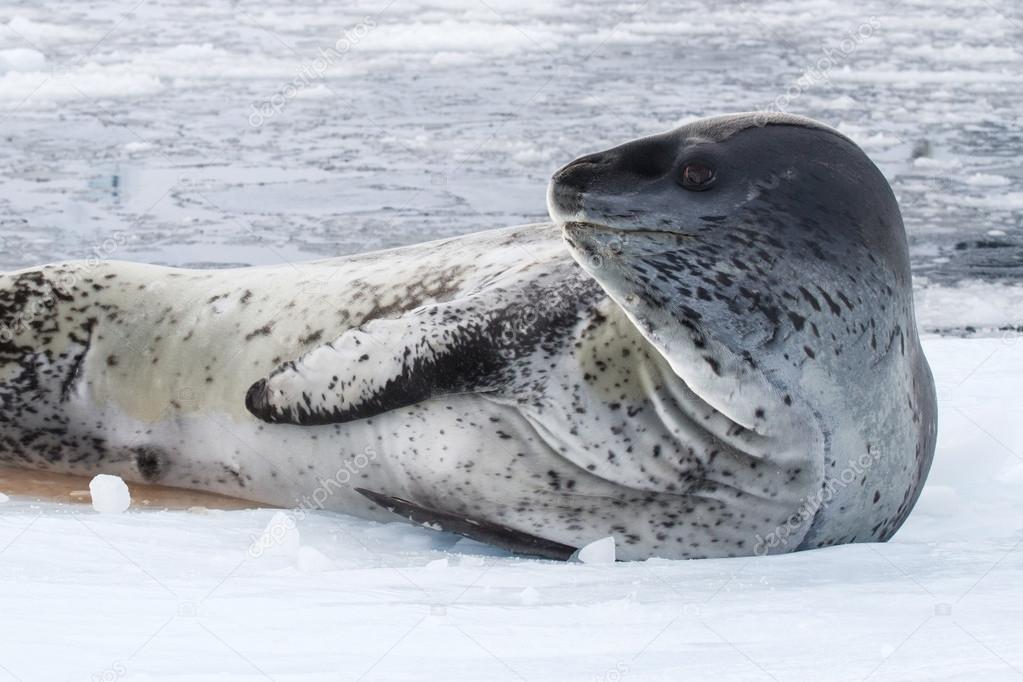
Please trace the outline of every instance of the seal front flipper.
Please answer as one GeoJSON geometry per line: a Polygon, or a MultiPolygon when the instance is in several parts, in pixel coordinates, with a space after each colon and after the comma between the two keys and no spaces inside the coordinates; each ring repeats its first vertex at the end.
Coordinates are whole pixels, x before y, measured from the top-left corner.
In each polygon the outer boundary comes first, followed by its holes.
{"type": "Polygon", "coordinates": [[[373,320],[277,368],[267,377],[249,388],[245,403],[250,412],[266,422],[311,425],[342,423],[370,417],[436,397],[468,392],[496,394],[499,390],[514,391],[516,380],[530,374],[523,369],[539,346],[550,345],[550,332],[558,326],[576,323],[576,300],[566,297],[541,309],[535,302],[542,299],[543,292],[501,290],[486,296],[474,296],[441,304],[425,306],[396,319],[373,320]]]}
{"type": "Polygon", "coordinates": [[[439,394],[465,392],[491,371],[500,360],[486,341],[489,336],[488,321],[480,317],[455,319],[445,306],[428,306],[395,320],[373,320],[358,328],[349,330],[332,342],[315,348],[296,360],[282,364],[266,378],[254,384],[246,394],[246,406],[254,415],[267,422],[306,425],[341,423],[365,418],[422,401],[439,394]],[[438,322],[438,317],[451,319],[447,322],[438,322]]]}
{"type": "Polygon", "coordinates": [[[527,555],[562,561],[567,561],[578,550],[574,547],[542,538],[502,525],[424,507],[406,500],[361,488],[356,488],[357,492],[382,507],[409,520],[421,525],[457,534],[519,554],[527,555]]]}

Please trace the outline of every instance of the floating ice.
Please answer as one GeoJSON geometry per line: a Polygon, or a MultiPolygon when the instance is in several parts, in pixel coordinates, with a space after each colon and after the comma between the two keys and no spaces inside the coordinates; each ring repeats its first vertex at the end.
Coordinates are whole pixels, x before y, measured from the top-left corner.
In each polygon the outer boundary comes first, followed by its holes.
{"type": "Polygon", "coordinates": [[[27,48],[16,48],[12,49],[0,50],[0,74],[10,71],[30,72],[31,71],[43,71],[46,67],[46,59],[44,54],[36,50],[27,48]]]}
{"type": "Polygon", "coordinates": [[[973,280],[964,280],[950,286],[929,285],[925,282],[915,283],[915,304],[918,326],[922,329],[928,331],[971,326],[980,329],[997,329],[1004,326],[1018,326],[1023,319],[1023,286],[1008,283],[973,280]]]}
{"type": "Polygon", "coordinates": [[[1011,180],[1007,177],[1001,175],[978,173],[973,173],[965,178],[964,182],[969,185],[979,187],[1002,187],[1011,185],[1011,180]]]}

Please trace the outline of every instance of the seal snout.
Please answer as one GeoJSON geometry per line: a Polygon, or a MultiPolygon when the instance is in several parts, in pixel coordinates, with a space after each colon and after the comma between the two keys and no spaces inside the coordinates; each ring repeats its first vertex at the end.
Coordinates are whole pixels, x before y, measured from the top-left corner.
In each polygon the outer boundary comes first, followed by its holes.
{"type": "Polygon", "coordinates": [[[603,170],[612,164],[607,151],[581,157],[571,162],[554,173],[548,189],[548,207],[551,217],[558,222],[564,222],[571,216],[578,214],[583,210],[583,195],[591,186],[595,177],[603,170]]]}
{"type": "Polygon", "coordinates": [[[562,223],[573,220],[583,222],[609,223],[625,214],[631,215],[645,209],[647,188],[670,174],[677,151],[677,142],[669,135],[662,134],[641,139],[599,152],[577,158],[553,174],[548,191],[548,207],[553,220],[562,223]]]}

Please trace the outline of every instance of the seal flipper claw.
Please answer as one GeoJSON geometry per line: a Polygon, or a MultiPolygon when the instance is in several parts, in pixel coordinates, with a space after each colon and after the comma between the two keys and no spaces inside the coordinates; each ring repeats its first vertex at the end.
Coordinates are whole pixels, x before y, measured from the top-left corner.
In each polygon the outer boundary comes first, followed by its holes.
{"type": "Polygon", "coordinates": [[[421,506],[406,500],[361,488],[355,488],[357,492],[378,505],[415,523],[457,534],[519,554],[561,561],[567,561],[578,550],[574,547],[542,538],[502,525],[436,510],[421,506]]]}

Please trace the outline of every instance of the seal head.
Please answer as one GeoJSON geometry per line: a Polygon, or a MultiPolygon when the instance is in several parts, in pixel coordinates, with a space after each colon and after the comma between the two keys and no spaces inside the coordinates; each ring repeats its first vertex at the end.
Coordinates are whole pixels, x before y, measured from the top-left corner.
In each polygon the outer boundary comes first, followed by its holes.
{"type": "MultiPolygon", "coordinates": [[[[580,158],[555,173],[548,189],[548,206],[574,257],[619,305],[676,372],[700,396],[740,426],[794,447],[818,449],[815,490],[798,512],[811,526],[795,540],[800,548],[889,538],[906,518],[925,480],[935,446],[936,412],[933,382],[916,333],[905,231],[895,197],[880,171],[850,139],[821,123],[790,115],[734,114],[707,119],[580,158]],[[817,434],[801,440],[796,432],[817,434]]],[[[794,549],[781,539],[761,537],[764,551],[794,549]]]]}

